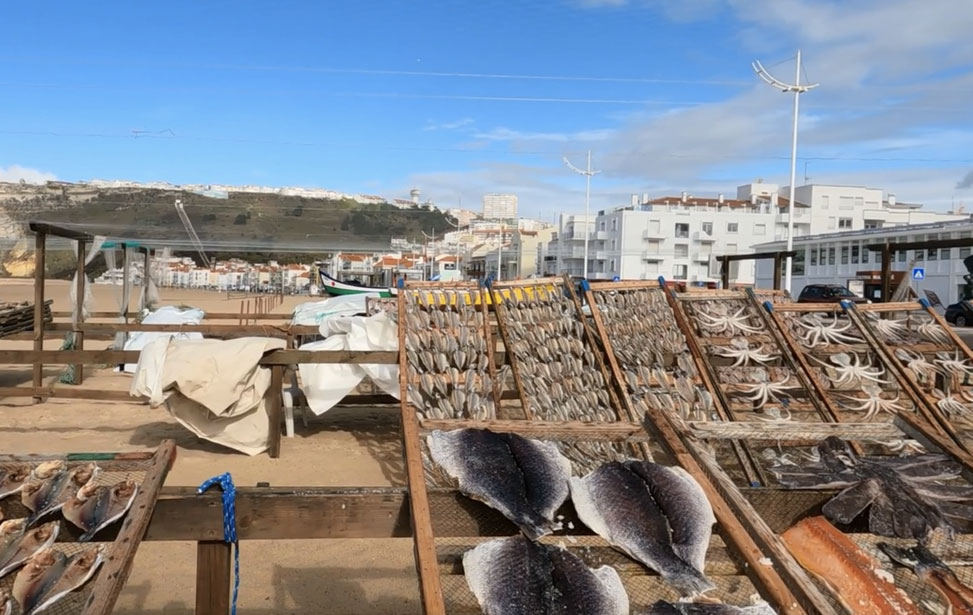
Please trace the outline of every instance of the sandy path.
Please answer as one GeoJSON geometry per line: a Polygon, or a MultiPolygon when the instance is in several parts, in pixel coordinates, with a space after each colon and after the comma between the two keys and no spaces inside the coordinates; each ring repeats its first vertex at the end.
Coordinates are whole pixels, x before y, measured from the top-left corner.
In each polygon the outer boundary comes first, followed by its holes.
{"type": "MultiPolygon", "coordinates": [[[[304,428],[297,420],[297,437],[284,440],[281,459],[271,460],[265,455],[248,457],[199,440],[172,420],[164,410],[137,404],[75,400],[53,400],[32,406],[29,399],[0,399],[0,449],[3,453],[128,451],[150,449],[167,437],[178,444],[177,460],[165,484],[173,486],[196,486],[205,479],[229,470],[239,486],[266,482],[278,486],[386,486],[404,483],[396,409],[338,408],[304,428]]],[[[420,612],[410,539],[247,542],[241,548],[240,614],[266,614],[270,613],[360,615],[410,614],[420,612]]],[[[141,545],[129,582],[120,596],[116,614],[192,613],[194,609],[195,543],[150,543],[141,545]]],[[[211,311],[237,312],[240,302],[215,293],[163,289],[163,303],[192,305],[211,311]]],[[[89,370],[84,387],[125,390],[129,386],[130,376],[89,370]]],[[[32,300],[33,292],[30,281],[0,280],[0,301],[32,300]]],[[[29,367],[0,366],[0,386],[29,382],[29,367]]],[[[68,310],[68,283],[50,282],[47,296],[54,299],[54,310],[68,310]]],[[[109,310],[114,306],[111,287],[94,286],[97,310],[109,310]]],[[[290,297],[274,311],[285,314],[305,298],[290,297]]],[[[0,341],[0,348],[30,348],[30,341],[0,341]]],[[[51,339],[44,347],[57,348],[61,343],[51,339]]],[[[56,377],[61,368],[53,367],[45,373],[56,377]]],[[[97,341],[85,347],[98,348],[97,341]]]]}

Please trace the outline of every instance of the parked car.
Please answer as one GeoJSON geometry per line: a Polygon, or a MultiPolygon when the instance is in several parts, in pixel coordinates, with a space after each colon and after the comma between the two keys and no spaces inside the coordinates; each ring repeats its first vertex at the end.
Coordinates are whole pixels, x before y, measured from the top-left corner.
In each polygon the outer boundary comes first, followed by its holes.
{"type": "Polygon", "coordinates": [[[969,325],[973,325],[973,306],[968,300],[964,300],[950,305],[946,308],[944,317],[946,321],[960,327],[964,327],[969,325]]]}
{"type": "Polygon", "coordinates": [[[849,301],[853,303],[867,303],[869,300],[855,294],[845,287],[839,285],[817,284],[812,284],[804,287],[801,292],[798,299],[798,303],[837,303],[843,301],[849,301]]]}

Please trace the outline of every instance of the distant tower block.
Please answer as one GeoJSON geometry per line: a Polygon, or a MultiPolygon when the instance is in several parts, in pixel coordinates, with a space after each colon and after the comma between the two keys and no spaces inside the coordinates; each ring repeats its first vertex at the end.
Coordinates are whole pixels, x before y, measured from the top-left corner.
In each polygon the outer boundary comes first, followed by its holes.
{"type": "Polygon", "coordinates": [[[418,205],[420,202],[420,190],[418,189],[412,189],[410,192],[410,196],[413,203],[418,205]]]}
{"type": "Polygon", "coordinates": [[[517,195],[513,194],[504,194],[488,193],[483,196],[483,218],[488,220],[493,219],[508,219],[517,217],[518,201],[517,195]]]}

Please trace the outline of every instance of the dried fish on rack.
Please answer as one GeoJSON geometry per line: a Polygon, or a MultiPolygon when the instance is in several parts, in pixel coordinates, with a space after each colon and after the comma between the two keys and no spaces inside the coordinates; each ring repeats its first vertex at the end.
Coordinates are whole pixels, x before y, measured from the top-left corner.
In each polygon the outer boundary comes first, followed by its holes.
{"type": "Polygon", "coordinates": [[[907,548],[898,547],[887,543],[879,543],[878,547],[894,562],[912,569],[916,576],[936,591],[945,604],[946,608],[945,612],[951,615],[973,615],[973,589],[961,583],[954,572],[924,546],[920,544],[907,548]]]}

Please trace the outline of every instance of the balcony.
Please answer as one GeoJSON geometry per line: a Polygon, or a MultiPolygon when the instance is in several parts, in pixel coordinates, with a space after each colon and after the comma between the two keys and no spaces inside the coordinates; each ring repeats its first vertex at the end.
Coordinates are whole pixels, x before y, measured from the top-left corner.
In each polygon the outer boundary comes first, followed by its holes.
{"type": "Polygon", "coordinates": [[[698,253],[693,256],[691,260],[694,262],[709,263],[713,253],[698,253]]]}
{"type": "Polygon", "coordinates": [[[642,260],[650,262],[661,262],[665,260],[664,256],[658,253],[651,253],[645,250],[642,254],[642,260]]]}
{"type": "Polygon", "coordinates": [[[605,240],[609,238],[610,234],[608,231],[602,230],[597,231],[593,231],[590,236],[588,240],[605,240]]]}
{"type": "Polygon", "coordinates": [[[708,233],[704,231],[697,231],[693,233],[693,240],[703,243],[714,243],[716,240],[712,233],[708,233]]]}
{"type": "Polygon", "coordinates": [[[645,229],[642,233],[642,239],[652,239],[663,240],[667,238],[665,234],[660,230],[656,231],[645,229]]]}

